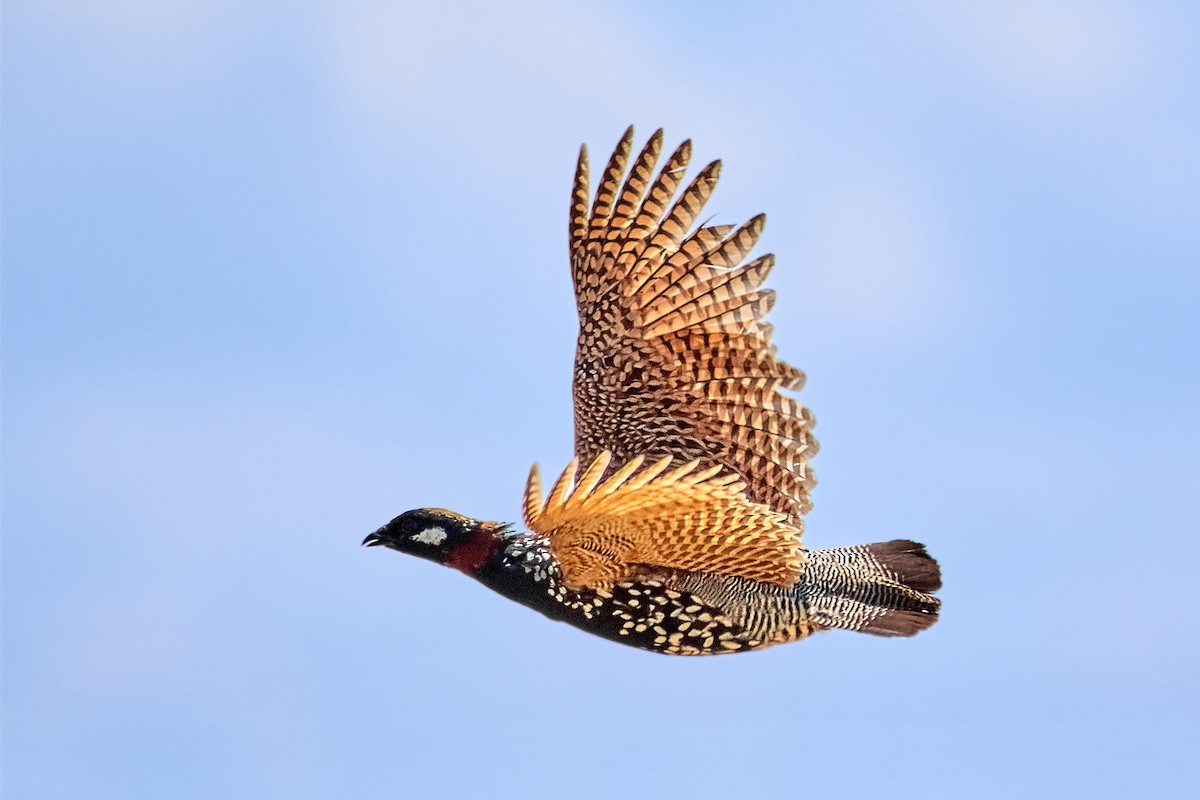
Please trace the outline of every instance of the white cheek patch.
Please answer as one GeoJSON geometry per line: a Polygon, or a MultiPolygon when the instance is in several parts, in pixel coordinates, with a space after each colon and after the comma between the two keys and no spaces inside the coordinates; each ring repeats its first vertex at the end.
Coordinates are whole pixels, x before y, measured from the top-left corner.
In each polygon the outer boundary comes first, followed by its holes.
{"type": "Polygon", "coordinates": [[[436,526],[431,526],[412,536],[411,540],[417,542],[436,546],[445,541],[448,535],[444,528],[436,526]]]}

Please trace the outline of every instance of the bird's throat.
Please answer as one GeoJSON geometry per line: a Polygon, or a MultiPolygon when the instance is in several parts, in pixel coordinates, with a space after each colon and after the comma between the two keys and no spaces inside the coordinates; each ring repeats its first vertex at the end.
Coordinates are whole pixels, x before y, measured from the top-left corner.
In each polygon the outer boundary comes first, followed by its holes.
{"type": "Polygon", "coordinates": [[[503,542],[502,528],[494,522],[483,522],[475,529],[467,540],[450,551],[444,564],[468,575],[473,575],[489,562],[503,542]]]}

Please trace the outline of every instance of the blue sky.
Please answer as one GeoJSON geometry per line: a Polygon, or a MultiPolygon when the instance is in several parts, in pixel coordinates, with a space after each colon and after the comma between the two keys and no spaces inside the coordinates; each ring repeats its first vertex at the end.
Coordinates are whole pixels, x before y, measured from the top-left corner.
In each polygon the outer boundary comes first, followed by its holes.
{"type": "Polygon", "coordinates": [[[1191,3],[1055,3],[688,4],[280,2],[6,2],[3,23],[3,792],[10,797],[547,797],[888,796],[896,798],[1177,796],[1199,781],[1196,599],[1200,430],[1200,223],[1200,14],[1191,3]],[[358,547],[364,534],[409,507],[442,505],[479,517],[515,520],[529,463],[555,473],[571,456],[570,368],[575,323],[566,264],[566,203],[579,142],[602,160],[628,123],[695,141],[697,166],[720,156],[726,168],[709,210],[726,223],[768,213],[763,249],[776,253],[774,322],[781,354],[805,370],[821,448],[807,540],[814,548],[909,536],[926,542],[944,566],[944,617],[930,632],[901,642],[837,633],[751,655],[677,660],[631,651],[551,623],[435,565],[358,547]]]}

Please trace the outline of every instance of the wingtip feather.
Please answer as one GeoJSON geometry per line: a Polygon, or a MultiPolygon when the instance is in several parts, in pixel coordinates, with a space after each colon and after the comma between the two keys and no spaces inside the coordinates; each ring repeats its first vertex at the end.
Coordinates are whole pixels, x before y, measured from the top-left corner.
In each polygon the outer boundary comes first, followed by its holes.
{"type": "Polygon", "coordinates": [[[577,457],[572,459],[556,481],[542,510],[560,507],[569,499],[578,469],[579,459],[577,457]]]}
{"type": "Polygon", "coordinates": [[[535,525],[542,510],[542,498],[539,468],[536,461],[531,467],[527,478],[523,502],[523,518],[526,526],[531,528],[535,525]]]}

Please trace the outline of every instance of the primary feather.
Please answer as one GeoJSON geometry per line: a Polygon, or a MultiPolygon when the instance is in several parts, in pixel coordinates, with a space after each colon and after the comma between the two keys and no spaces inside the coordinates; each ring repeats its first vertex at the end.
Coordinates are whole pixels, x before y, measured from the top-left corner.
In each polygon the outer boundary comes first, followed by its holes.
{"type": "Polygon", "coordinates": [[[780,390],[801,388],[804,374],[777,358],[764,317],[774,302],[774,293],[760,288],[775,261],[770,254],[745,262],[763,229],[765,217],[760,214],[738,228],[726,225],[693,227],[719,178],[720,162],[710,163],[671,203],[692,153],[689,141],[681,145],[652,179],[662,142],[662,130],[655,132],[627,173],[633,129],[627,131],[604,170],[589,214],[588,157],[582,149],[577,169],[571,219],[571,259],[580,325],[573,384],[577,456],[588,462],[607,449],[620,464],[639,455],[656,458],[667,455],[726,468],[745,481],[747,498],[785,514],[794,525],[811,506],[810,491],[816,481],[808,462],[817,449],[811,412],[780,390]]]}
{"type": "Polygon", "coordinates": [[[602,483],[598,482],[610,463],[610,453],[602,452],[575,483],[577,461],[572,461],[556,482],[547,501],[542,504],[537,466],[531,468],[524,504],[526,525],[534,532],[547,538],[569,588],[605,585],[663,569],[705,571],[772,583],[787,588],[802,575],[803,554],[800,530],[785,522],[785,515],[746,499],[740,479],[716,466],[701,470],[695,460],[663,474],[673,461],[668,455],[635,475],[644,458],[638,456],[602,483]]]}

